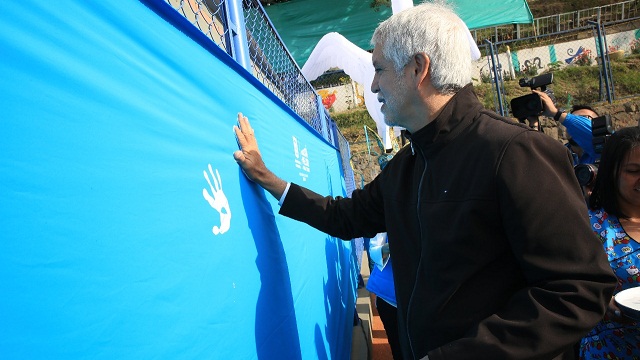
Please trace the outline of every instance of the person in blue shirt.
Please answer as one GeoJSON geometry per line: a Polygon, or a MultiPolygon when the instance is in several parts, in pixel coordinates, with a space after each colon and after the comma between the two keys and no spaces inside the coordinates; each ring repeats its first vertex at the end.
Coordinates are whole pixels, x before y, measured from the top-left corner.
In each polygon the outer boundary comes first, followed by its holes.
{"type": "Polygon", "coordinates": [[[566,127],[567,131],[570,136],[569,141],[572,146],[571,150],[579,155],[576,165],[581,164],[594,164],[598,158],[593,145],[592,126],[592,120],[599,116],[592,108],[586,105],[574,105],[569,113],[562,113],[559,117],[558,121],[566,127]]]}
{"type": "Polygon", "coordinates": [[[376,295],[375,304],[377,310],[384,327],[394,360],[398,360],[402,359],[402,354],[399,341],[398,329],[396,296],[393,277],[392,264],[389,248],[387,233],[378,233],[375,237],[370,239],[368,251],[370,257],[375,264],[369,278],[366,286],[367,290],[376,295]]]}
{"type": "Polygon", "coordinates": [[[578,145],[576,146],[572,144],[571,150],[577,154],[578,159],[574,165],[583,164],[593,164],[598,158],[592,143],[592,119],[599,116],[592,107],[584,105],[574,105],[569,113],[559,110],[555,105],[550,97],[544,92],[533,90],[533,92],[539,95],[544,108],[543,115],[552,118],[565,126],[570,137],[570,141],[578,145]]]}

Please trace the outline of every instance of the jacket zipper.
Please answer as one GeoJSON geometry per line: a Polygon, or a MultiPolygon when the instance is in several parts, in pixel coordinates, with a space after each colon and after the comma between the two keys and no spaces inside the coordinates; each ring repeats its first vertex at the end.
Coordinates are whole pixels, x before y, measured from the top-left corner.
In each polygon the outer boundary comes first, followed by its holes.
{"type": "MultiPolygon", "coordinates": [[[[406,327],[407,335],[409,339],[409,343],[414,360],[416,357],[413,345],[412,337],[409,329],[410,315],[414,295],[418,280],[418,277],[420,270],[423,257],[422,256],[422,249],[420,252],[420,258],[418,266],[416,270],[414,283],[409,302],[407,312],[406,323],[406,327]]],[[[422,149],[418,148],[420,154],[423,158],[425,165],[420,181],[417,196],[417,202],[416,206],[418,222],[420,231],[419,243],[421,243],[422,235],[423,232],[421,219],[420,216],[421,203],[420,202],[420,196],[422,189],[423,183],[426,176],[427,166],[427,161],[422,149]]],[[[413,141],[411,144],[413,152],[413,141]]]]}

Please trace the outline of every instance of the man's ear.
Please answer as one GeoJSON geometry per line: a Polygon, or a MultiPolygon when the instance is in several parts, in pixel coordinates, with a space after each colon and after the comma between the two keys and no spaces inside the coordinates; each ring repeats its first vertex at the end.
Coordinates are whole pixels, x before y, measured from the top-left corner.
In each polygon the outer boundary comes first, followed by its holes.
{"type": "Polygon", "coordinates": [[[424,83],[424,81],[429,79],[430,73],[429,71],[430,67],[430,58],[424,53],[419,53],[414,55],[413,59],[414,67],[414,75],[416,79],[416,85],[419,86],[424,83]]]}

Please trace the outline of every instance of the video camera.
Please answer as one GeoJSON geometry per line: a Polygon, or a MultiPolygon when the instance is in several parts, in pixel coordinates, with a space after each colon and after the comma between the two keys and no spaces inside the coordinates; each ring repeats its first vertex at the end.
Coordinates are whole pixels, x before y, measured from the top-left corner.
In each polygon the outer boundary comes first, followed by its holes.
{"type": "MultiPolygon", "coordinates": [[[[522,122],[529,117],[537,117],[542,114],[544,107],[539,95],[534,93],[533,93],[512,99],[510,103],[513,116],[522,122]]],[[[519,80],[519,86],[534,89],[540,88],[541,91],[546,92],[555,104],[555,97],[551,89],[547,89],[548,85],[552,84],[553,80],[553,73],[548,73],[531,78],[523,78],[519,80]]]]}
{"type": "Polygon", "coordinates": [[[598,155],[598,159],[592,164],[579,164],[574,167],[575,174],[581,186],[593,186],[597,174],[600,157],[603,147],[607,140],[614,132],[610,117],[609,115],[605,115],[592,119],[592,143],[594,147],[594,151],[598,155]]]}

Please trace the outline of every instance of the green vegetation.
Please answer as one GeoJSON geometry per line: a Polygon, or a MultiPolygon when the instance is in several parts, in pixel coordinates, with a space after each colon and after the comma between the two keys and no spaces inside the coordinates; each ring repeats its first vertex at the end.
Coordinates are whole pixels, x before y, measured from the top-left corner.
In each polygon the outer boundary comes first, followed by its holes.
{"type": "MultiPolygon", "coordinates": [[[[554,67],[554,82],[550,87],[553,91],[559,107],[567,107],[573,104],[592,104],[601,101],[599,76],[600,66],[568,66],[561,69],[554,67]]],[[[621,59],[612,61],[611,66],[614,88],[616,98],[640,95],[640,55],[632,54],[621,59]]],[[[476,93],[486,108],[496,110],[494,103],[496,94],[491,84],[483,82],[475,87],[476,93]]],[[[528,88],[520,88],[517,80],[505,81],[506,105],[512,99],[530,92],[528,88]]]]}
{"type": "Polygon", "coordinates": [[[351,78],[345,73],[341,70],[337,69],[331,69],[326,72],[314,80],[309,82],[315,89],[319,89],[343,85],[351,83],[351,78]]]}
{"type": "Polygon", "coordinates": [[[612,74],[614,79],[614,83],[616,95],[618,97],[640,94],[640,55],[635,54],[616,61],[612,62],[612,74]]]}
{"type": "Polygon", "coordinates": [[[345,112],[332,114],[331,116],[340,130],[344,133],[344,132],[349,131],[363,132],[363,126],[365,125],[368,127],[375,129],[377,128],[376,124],[369,114],[367,110],[363,108],[359,108],[361,109],[356,109],[345,112]]]}

